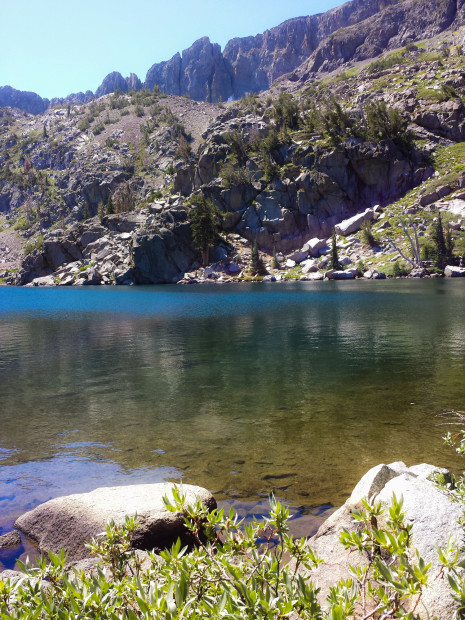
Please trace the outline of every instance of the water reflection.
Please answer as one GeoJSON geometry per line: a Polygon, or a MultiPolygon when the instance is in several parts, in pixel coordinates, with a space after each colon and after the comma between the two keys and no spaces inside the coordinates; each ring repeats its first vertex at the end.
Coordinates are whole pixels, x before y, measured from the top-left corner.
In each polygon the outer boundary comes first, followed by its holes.
{"type": "Polygon", "coordinates": [[[446,409],[463,409],[464,395],[465,288],[462,282],[419,282],[395,281],[246,287],[54,290],[0,289],[0,497],[0,514],[10,516],[47,497],[115,483],[179,478],[208,487],[221,498],[261,498],[272,492],[297,505],[341,504],[363,471],[377,463],[401,459],[411,463],[427,460],[440,464],[459,464],[442,445],[435,415],[446,409]]]}

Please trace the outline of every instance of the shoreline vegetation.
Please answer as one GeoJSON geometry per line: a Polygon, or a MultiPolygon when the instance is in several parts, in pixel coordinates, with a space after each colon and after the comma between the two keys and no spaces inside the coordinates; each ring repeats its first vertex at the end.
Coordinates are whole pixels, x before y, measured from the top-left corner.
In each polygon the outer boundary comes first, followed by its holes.
{"type": "Polygon", "coordinates": [[[429,617],[462,619],[465,606],[465,563],[459,542],[462,536],[463,482],[455,480],[447,470],[424,464],[408,468],[403,462],[375,466],[363,476],[344,505],[333,513],[310,540],[293,538],[289,533],[289,509],[271,496],[269,515],[245,526],[233,511],[218,510],[212,496],[198,487],[166,484],[98,489],[91,493],[53,499],[19,518],[15,525],[37,541],[43,554],[36,565],[19,562],[20,571],[0,572],[0,612],[8,618],[36,618],[79,617],[136,619],[215,618],[306,618],[316,620],[387,618],[419,619],[429,617]],[[73,555],[57,546],[66,529],[73,555]],[[157,528],[167,543],[153,550],[153,536],[157,528]],[[180,523],[184,529],[183,542],[176,538],[180,523]],[[115,518],[108,519],[105,528],[100,521],[113,511],[115,518]],[[104,515],[95,517],[101,502],[104,515]],[[128,517],[128,504],[137,512],[128,517]]]}

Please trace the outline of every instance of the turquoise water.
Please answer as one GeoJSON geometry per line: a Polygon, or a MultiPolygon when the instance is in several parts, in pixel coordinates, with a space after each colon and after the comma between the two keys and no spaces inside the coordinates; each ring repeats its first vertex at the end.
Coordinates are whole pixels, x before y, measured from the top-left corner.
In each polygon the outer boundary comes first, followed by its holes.
{"type": "Polygon", "coordinates": [[[260,284],[188,287],[44,288],[0,288],[0,527],[7,531],[18,514],[52,497],[106,485],[181,479],[210,488],[219,499],[256,502],[272,492],[293,505],[307,509],[325,504],[341,505],[362,473],[377,463],[403,460],[409,464],[427,461],[457,469],[463,465],[440,440],[446,429],[438,415],[447,410],[465,410],[465,281],[450,280],[260,284]]]}

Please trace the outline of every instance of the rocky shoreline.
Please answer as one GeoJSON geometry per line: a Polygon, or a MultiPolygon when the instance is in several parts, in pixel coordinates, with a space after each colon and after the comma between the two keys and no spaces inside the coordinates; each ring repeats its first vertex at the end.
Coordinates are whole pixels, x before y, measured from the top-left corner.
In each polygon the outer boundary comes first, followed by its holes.
{"type": "MultiPolygon", "coordinates": [[[[399,262],[399,255],[392,256],[392,247],[388,244],[378,247],[370,247],[362,240],[361,229],[365,221],[370,223],[375,231],[384,230],[389,223],[382,208],[378,206],[363,211],[335,225],[336,240],[340,269],[330,269],[331,237],[317,236],[302,241],[297,250],[274,252],[273,257],[262,251],[258,252],[263,267],[260,275],[250,274],[252,242],[239,234],[229,233],[210,251],[211,263],[206,267],[200,266],[184,201],[179,195],[171,204],[157,203],[133,213],[92,218],[81,224],[76,224],[66,231],[56,229],[44,239],[42,248],[26,256],[18,273],[9,276],[5,271],[3,283],[32,286],[184,284],[250,282],[319,281],[326,280],[381,279],[388,277],[465,277],[465,268],[448,265],[443,274],[422,265],[416,265],[396,274],[392,269],[386,274],[384,266],[399,262]]],[[[419,223],[420,235],[426,224],[419,223]]]]}
{"type": "MultiPolygon", "coordinates": [[[[321,589],[320,597],[323,602],[331,585],[350,576],[348,562],[363,566],[363,558],[357,559],[338,542],[343,529],[350,535],[359,531],[359,525],[353,518],[354,511],[362,509],[362,498],[371,503],[380,502],[383,508],[387,509],[395,497],[402,498],[406,522],[411,525],[412,545],[430,565],[430,574],[434,576],[422,593],[421,604],[423,611],[440,618],[451,618],[458,607],[451,597],[452,591],[439,561],[438,548],[447,546],[449,539],[460,547],[464,536],[459,520],[462,516],[462,505],[453,499],[449,490],[451,478],[448,470],[425,464],[408,467],[401,461],[387,465],[381,464],[370,469],[357,484],[348,500],[322,524],[318,531],[309,541],[310,545],[326,562],[313,571],[299,569],[304,577],[316,581],[321,589]]],[[[68,565],[89,571],[94,570],[96,560],[91,560],[85,544],[105,530],[106,524],[111,518],[117,526],[124,523],[125,517],[137,513],[137,527],[132,536],[132,546],[140,551],[138,557],[143,563],[145,550],[169,548],[179,536],[185,544],[193,544],[185,528],[182,512],[168,511],[163,498],[170,495],[174,487],[171,483],[160,483],[96,489],[91,492],[52,499],[16,519],[15,526],[37,545],[40,552],[58,553],[64,547],[68,554],[68,565]]],[[[209,510],[214,510],[217,504],[213,496],[207,490],[191,485],[183,485],[181,489],[188,502],[200,501],[209,510]]],[[[14,531],[0,537],[0,548],[17,545],[20,541],[18,532],[14,531]]],[[[24,578],[21,572],[7,570],[0,573],[0,580],[24,578]]]]}

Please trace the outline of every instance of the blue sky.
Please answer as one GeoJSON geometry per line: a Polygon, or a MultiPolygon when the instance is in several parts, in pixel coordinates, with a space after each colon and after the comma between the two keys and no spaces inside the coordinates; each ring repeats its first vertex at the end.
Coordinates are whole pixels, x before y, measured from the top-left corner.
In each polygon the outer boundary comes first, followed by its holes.
{"type": "Polygon", "coordinates": [[[150,66],[156,62],[169,59],[173,54],[188,47],[198,38],[206,36],[223,47],[230,38],[258,34],[292,17],[315,14],[342,4],[344,0],[240,0],[230,1],[198,0],[194,2],[186,0],[29,0],[7,0],[2,7],[2,51],[0,55],[0,85],[9,85],[20,90],[35,91],[43,97],[64,96],[72,92],[95,90],[110,71],[119,71],[125,76],[134,71],[143,81],[150,66]]]}

